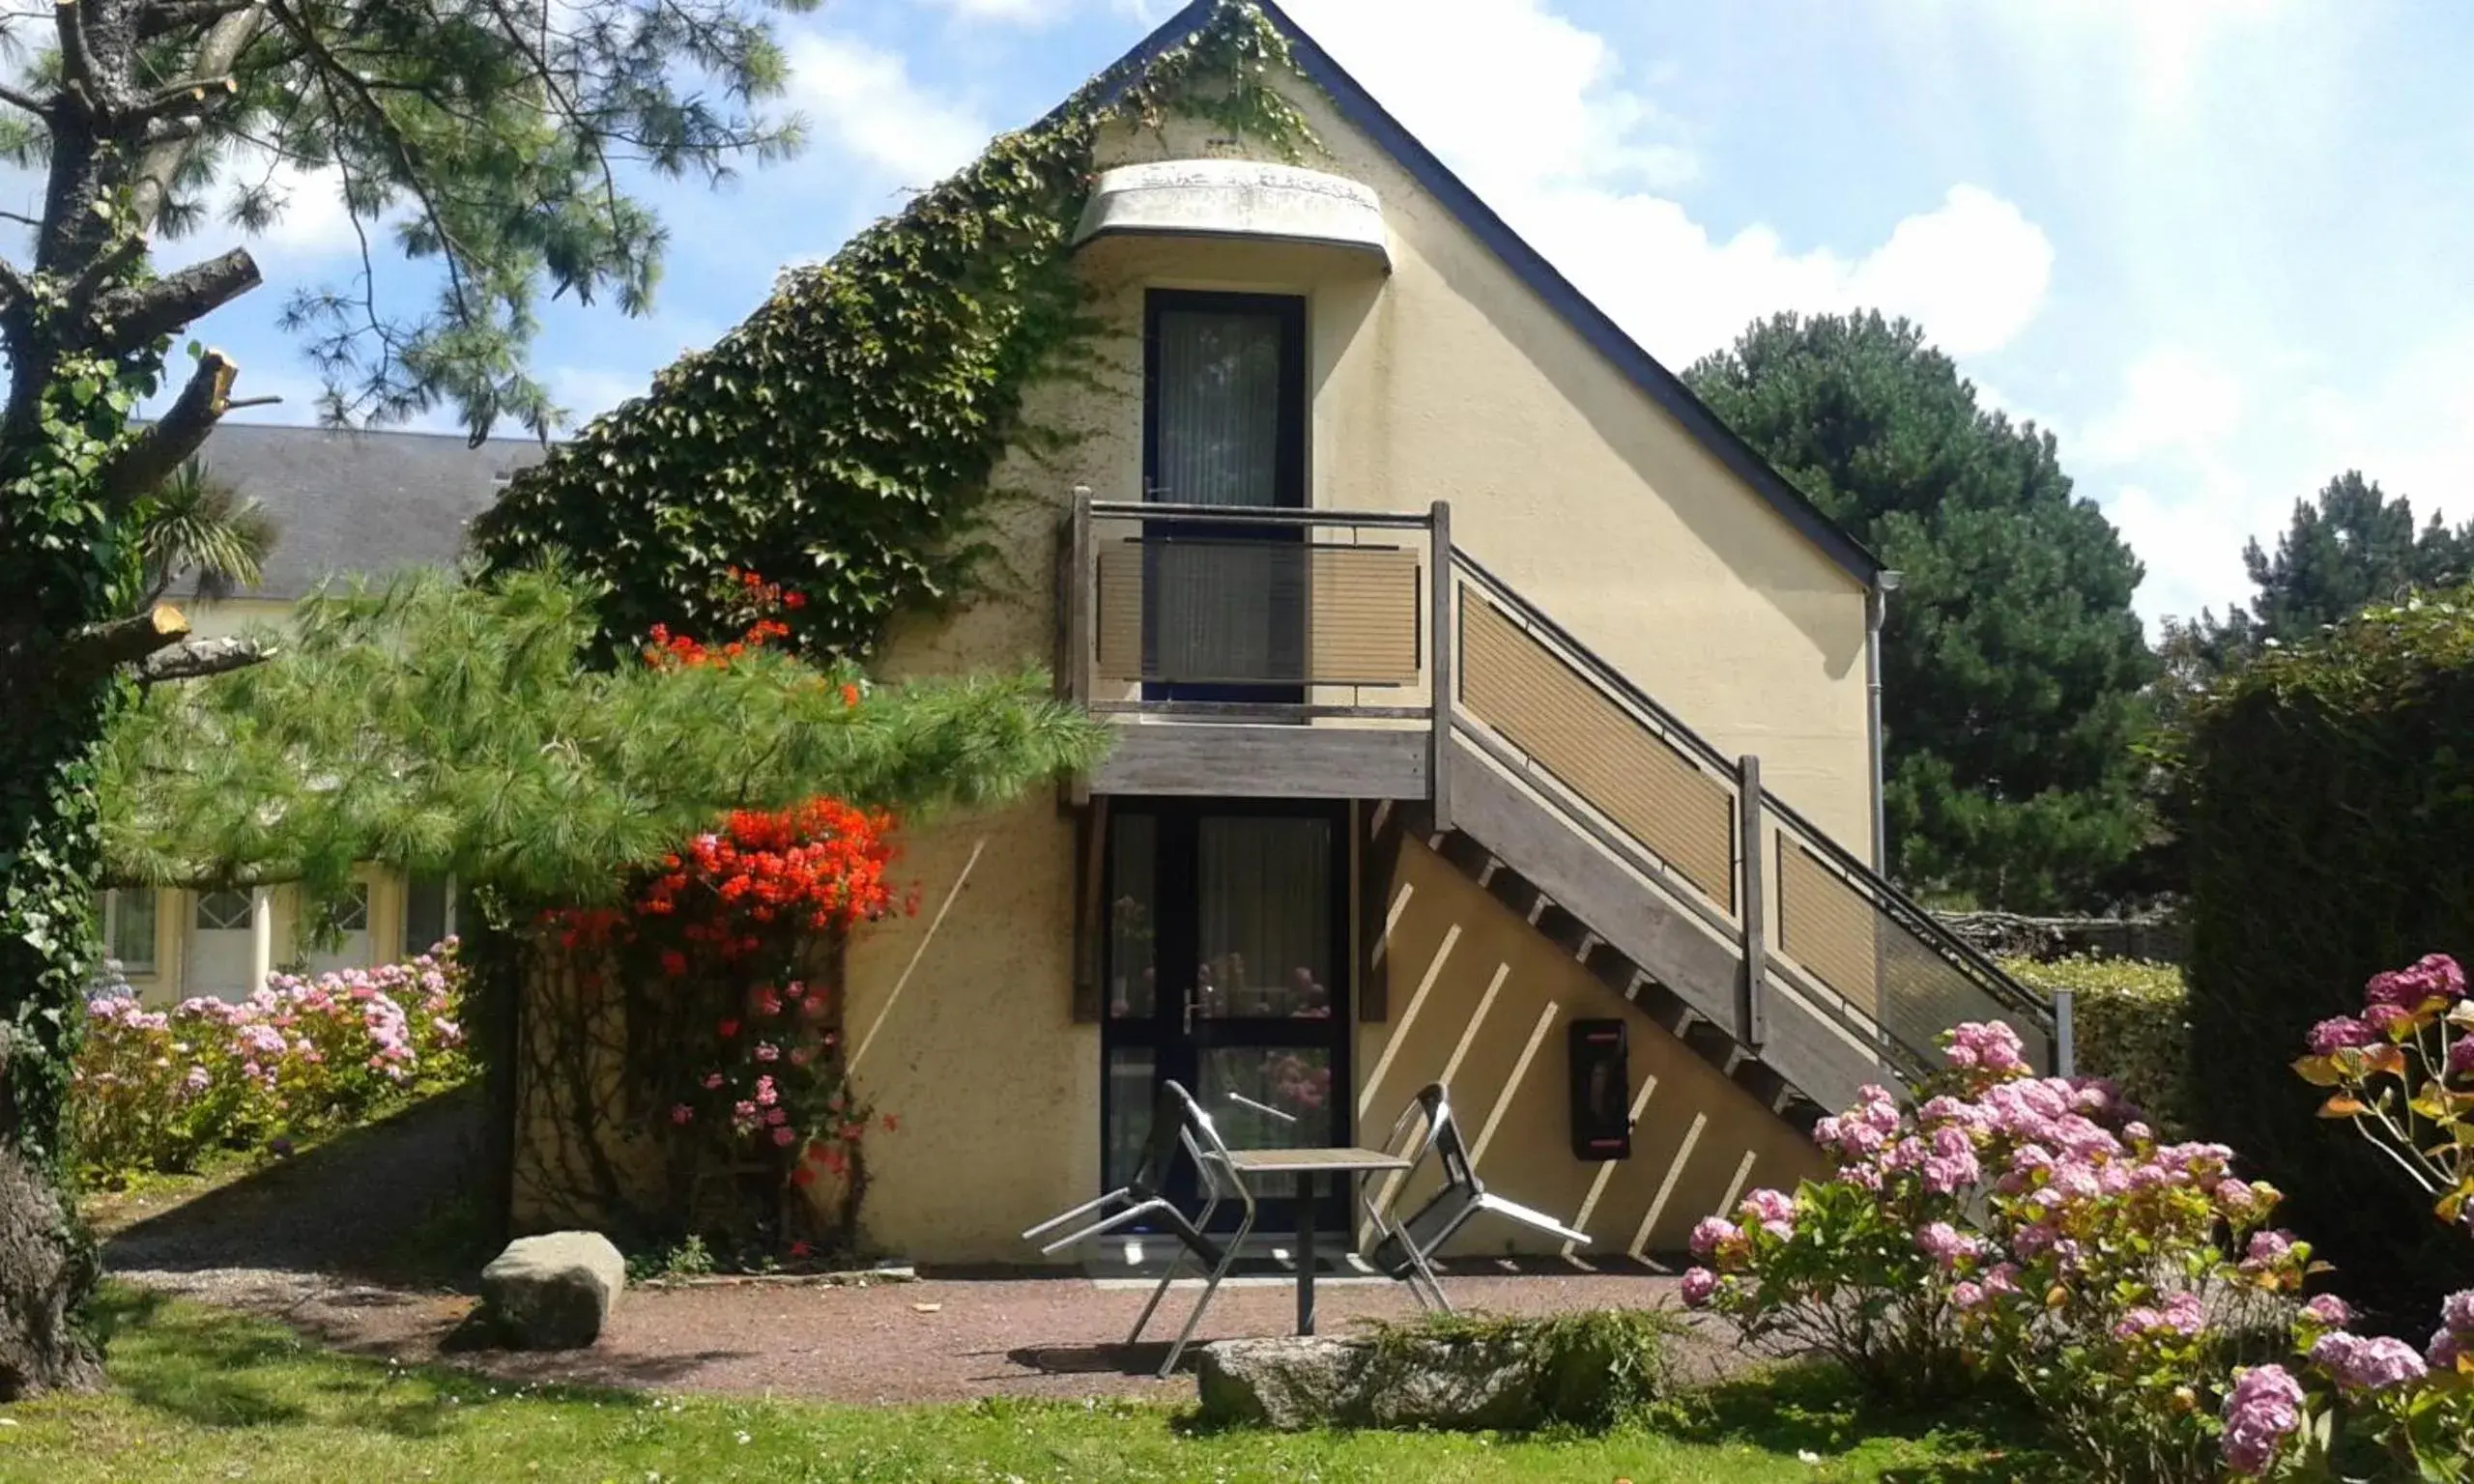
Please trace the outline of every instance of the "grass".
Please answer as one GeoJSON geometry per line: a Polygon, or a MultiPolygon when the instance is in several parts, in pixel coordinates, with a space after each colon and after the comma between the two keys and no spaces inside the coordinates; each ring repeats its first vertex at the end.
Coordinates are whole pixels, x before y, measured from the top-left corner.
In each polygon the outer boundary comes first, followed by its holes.
{"type": "Polygon", "coordinates": [[[673,1480],[964,1481],[1224,1480],[1402,1481],[1558,1480],[1740,1484],[2036,1480],[2059,1477],[2050,1458],[2006,1446],[1998,1425],[1899,1426],[1862,1417],[1827,1375],[1794,1371],[1669,1405],[1654,1429],[1516,1438],[1438,1435],[1202,1433],[1157,1406],[995,1401],[951,1408],[866,1409],[780,1401],[497,1385],[470,1374],[331,1355],[269,1322],[114,1287],[101,1306],[112,1334],[111,1393],[0,1408],[0,1479],[66,1483],[164,1480],[553,1480],[655,1484],[673,1480]]]}

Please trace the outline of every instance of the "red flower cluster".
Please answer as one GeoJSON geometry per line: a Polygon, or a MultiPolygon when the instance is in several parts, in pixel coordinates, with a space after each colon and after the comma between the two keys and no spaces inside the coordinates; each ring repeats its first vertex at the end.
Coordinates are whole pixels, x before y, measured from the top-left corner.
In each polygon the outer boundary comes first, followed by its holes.
{"type": "MultiPolygon", "coordinates": [[[[860,810],[836,799],[818,798],[782,812],[738,811],[730,815],[722,830],[699,836],[683,852],[665,857],[664,870],[637,900],[638,913],[653,917],[681,916],[678,935],[730,960],[754,953],[761,945],[753,929],[774,924],[811,930],[847,928],[885,914],[895,903],[886,873],[892,859],[890,815],[860,810]]],[[[662,968],[674,978],[687,973],[684,953],[665,954],[662,968]]]]}
{"type": "Polygon", "coordinates": [[[741,627],[740,637],[714,648],[687,635],[674,634],[667,624],[652,624],[643,655],[647,665],[655,669],[726,668],[746,654],[791,636],[791,626],[774,615],[803,609],[805,596],[763,580],[760,575],[733,567],[725,570],[729,585],[718,595],[719,604],[741,627]]]}

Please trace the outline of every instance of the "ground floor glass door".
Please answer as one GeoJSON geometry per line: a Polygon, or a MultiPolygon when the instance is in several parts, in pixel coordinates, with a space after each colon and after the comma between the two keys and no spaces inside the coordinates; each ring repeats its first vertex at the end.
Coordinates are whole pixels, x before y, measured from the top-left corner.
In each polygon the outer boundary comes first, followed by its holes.
{"type": "MultiPolygon", "coordinates": [[[[1175,1079],[1198,1096],[1231,1148],[1320,1146],[1346,1143],[1350,1135],[1346,806],[1253,806],[1214,801],[1115,801],[1109,814],[1104,1119],[1108,1184],[1121,1184],[1138,1158],[1159,1079],[1175,1079]]],[[[1266,1230],[1292,1226],[1296,1213],[1281,1200],[1263,1213],[1266,1230]]],[[[1341,1204],[1334,1197],[1320,1215],[1339,1227],[1341,1204]]]]}

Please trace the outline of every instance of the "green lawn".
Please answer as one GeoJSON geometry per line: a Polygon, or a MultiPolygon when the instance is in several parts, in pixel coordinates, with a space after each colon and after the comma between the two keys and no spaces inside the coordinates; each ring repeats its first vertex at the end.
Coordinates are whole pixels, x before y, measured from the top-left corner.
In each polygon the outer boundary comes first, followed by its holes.
{"type": "Polygon", "coordinates": [[[2050,1458],[2010,1450],[1978,1429],[1867,1426],[1823,1377],[1793,1374],[1677,1406],[1659,1428],[1599,1437],[1502,1438],[1384,1434],[1282,1436],[1250,1432],[1196,1433],[1162,1408],[998,1401],[964,1407],[874,1410],[794,1403],[497,1386],[449,1370],[401,1367],[325,1353],[271,1323],[123,1290],[108,1293],[113,1393],[0,1408],[0,1478],[60,1483],[142,1480],[385,1481],[402,1480],[753,1481],[1381,1480],[1388,1484],[1487,1480],[1705,1481],[1709,1484],[1877,1480],[2033,1480],[2059,1477],[2050,1458]]]}

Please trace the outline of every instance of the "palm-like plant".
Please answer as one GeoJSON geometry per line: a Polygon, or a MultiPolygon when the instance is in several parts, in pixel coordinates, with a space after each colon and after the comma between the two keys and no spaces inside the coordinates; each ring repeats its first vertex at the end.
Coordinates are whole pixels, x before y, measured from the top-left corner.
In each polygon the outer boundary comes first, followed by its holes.
{"type": "Polygon", "coordinates": [[[198,595],[208,599],[227,598],[236,588],[255,586],[263,578],[263,564],[278,540],[279,528],[258,500],[244,497],[235,486],[214,477],[202,459],[189,458],[158,485],[144,504],[140,537],[146,583],[145,602],[154,603],[185,572],[194,572],[198,595]]]}

